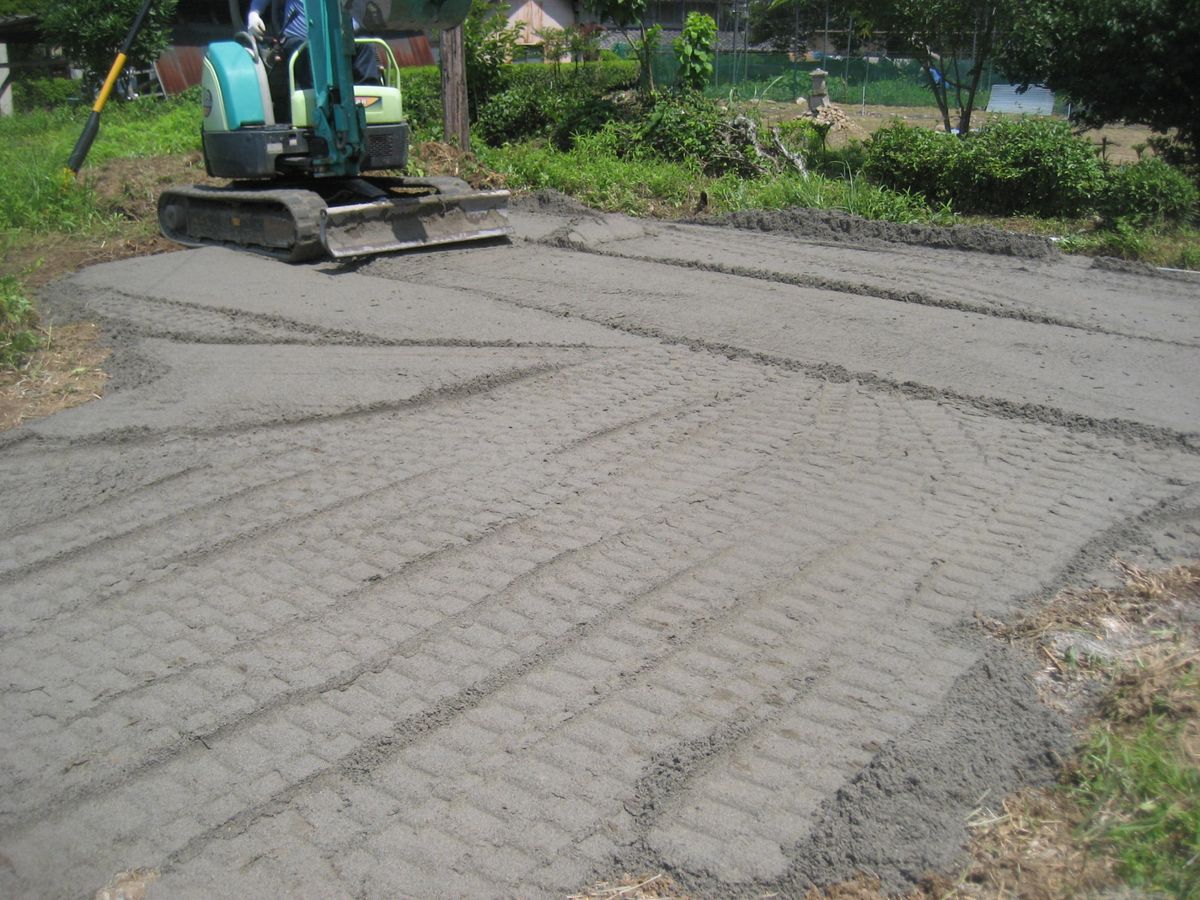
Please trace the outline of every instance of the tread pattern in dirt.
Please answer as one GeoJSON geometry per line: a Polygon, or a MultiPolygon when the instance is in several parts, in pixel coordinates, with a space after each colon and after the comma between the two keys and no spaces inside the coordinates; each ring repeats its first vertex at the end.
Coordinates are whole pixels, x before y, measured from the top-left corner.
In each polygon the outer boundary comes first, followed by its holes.
{"type": "Polygon", "coordinates": [[[111,500],[39,527],[37,544],[62,546],[57,556],[23,545],[4,576],[3,690],[0,694],[0,848],[13,865],[0,873],[4,892],[84,892],[131,865],[162,868],[167,892],[220,882],[231,894],[286,890],[463,895],[571,890],[627,843],[639,839],[677,868],[702,867],[726,882],[777,876],[821,801],[938,701],[977,655],[955,626],[978,610],[999,611],[1052,578],[1063,555],[1118,518],[1172,496],[1178,457],[1142,447],[1135,462],[1114,446],[1041,427],[989,420],[948,407],[671,347],[619,352],[442,404],[340,424],[309,423],[279,434],[186,442],[154,480],[116,472],[111,500]],[[285,830],[292,850],[274,853],[285,830]]]}

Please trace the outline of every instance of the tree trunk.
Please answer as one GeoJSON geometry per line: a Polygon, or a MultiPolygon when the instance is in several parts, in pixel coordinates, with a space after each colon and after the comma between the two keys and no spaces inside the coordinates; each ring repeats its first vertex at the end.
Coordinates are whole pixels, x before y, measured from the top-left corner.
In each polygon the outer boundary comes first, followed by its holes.
{"type": "Polygon", "coordinates": [[[470,149],[468,106],[463,29],[461,25],[444,30],[441,37],[441,78],[443,101],[444,138],[447,143],[456,144],[465,151],[470,149]]]}
{"type": "Polygon", "coordinates": [[[934,62],[927,57],[923,67],[943,119],[944,126],[947,133],[951,131],[945,76],[943,72],[940,85],[936,81],[933,72],[934,62]]]}
{"type": "Polygon", "coordinates": [[[995,29],[996,7],[992,6],[986,9],[982,37],[982,47],[979,41],[979,30],[977,26],[973,46],[973,67],[970,75],[971,81],[965,105],[961,112],[959,126],[960,134],[966,136],[969,132],[971,119],[986,60],[990,60],[995,42],[995,29]]]}
{"type": "Polygon", "coordinates": [[[641,40],[640,45],[640,51],[641,72],[639,80],[643,93],[652,94],[655,89],[653,74],[653,60],[647,38],[647,31],[644,19],[640,19],[638,23],[641,40]]]}

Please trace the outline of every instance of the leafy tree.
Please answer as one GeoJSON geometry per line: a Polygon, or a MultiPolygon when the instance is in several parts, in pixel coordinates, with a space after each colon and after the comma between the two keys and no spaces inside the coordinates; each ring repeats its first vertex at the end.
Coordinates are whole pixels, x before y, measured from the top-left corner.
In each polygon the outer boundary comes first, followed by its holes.
{"type": "Polygon", "coordinates": [[[844,28],[851,11],[851,5],[845,0],[751,0],[749,7],[749,37],[752,44],[770,43],[777,51],[799,52],[804,51],[808,35],[822,32],[827,19],[833,28],[844,28]]]}
{"type": "Polygon", "coordinates": [[[43,13],[51,7],[51,0],[0,0],[0,17],[3,17],[43,13]]]}
{"type": "Polygon", "coordinates": [[[565,29],[550,26],[535,30],[536,37],[541,40],[543,52],[545,59],[552,64],[557,72],[563,57],[568,53],[569,38],[565,29]]]}
{"type": "Polygon", "coordinates": [[[795,19],[802,8],[807,8],[811,4],[798,0],[785,4],[773,2],[769,0],[753,0],[749,5],[749,41],[755,45],[769,43],[774,50],[781,51],[796,50],[795,32],[799,31],[801,42],[810,29],[797,29],[795,19]]]}
{"type": "Polygon", "coordinates": [[[644,93],[650,93],[654,90],[653,75],[653,56],[658,47],[658,38],[662,28],[656,25],[647,27],[645,21],[648,0],[584,0],[585,7],[603,21],[614,23],[624,34],[632,47],[640,65],[639,89],[644,93]],[[635,26],[638,28],[639,39],[630,38],[628,29],[635,26]]]}
{"type": "Polygon", "coordinates": [[[469,100],[473,115],[477,114],[480,105],[489,97],[503,88],[503,68],[510,60],[522,35],[523,27],[508,24],[508,4],[491,0],[472,0],[469,14],[463,25],[464,54],[469,100]]]}
{"type": "Polygon", "coordinates": [[[1091,127],[1117,121],[1145,124],[1158,131],[1178,130],[1179,147],[1194,166],[1200,158],[1200,6],[1196,0],[1016,0],[1014,23],[1000,54],[1000,65],[1010,78],[1027,83],[1044,83],[1074,101],[1077,120],[1091,127]]]}
{"type": "Polygon", "coordinates": [[[568,50],[574,63],[578,64],[590,60],[595,60],[599,58],[599,44],[603,29],[597,23],[586,23],[582,25],[569,26],[566,30],[568,50]]]}
{"type": "Polygon", "coordinates": [[[717,26],[712,17],[702,13],[692,12],[687,15],[680,37],[674,41],[674,48],[679,64],[679,80],[683,87],[698,91],[703,89],[713,75],[713,61],[717,35],[717,26]]]}
{"type": "MultiPolygon", "coordinates": [[[[862,0],[859,6],[874,28],[889,33],[889,45],[901,47],[920,62],[936,99],[947,132],[952,130],[951,110],[957,114],[957,131],[967,135],[984,68],[1000,38],[1000,26],[1012,17],[1017,0],[862,0]]],[[[1095,0],[1078,0],[1085,4],[1095,0]]]]}
{"type": "MultiPolygon", "coordinates": [[[[98,85],[109,70],[119,48],[142,5],[142,0],[64,0],[58,3],[46,4],[42,24],[47,42],[61,47],[65,56],[84,70],[87,83],[98,85]]],[[[130,53],[129,66],[149,66],[168,44],[178,0],[155,0],[130,53]]]]}
{"type": "Polygon", "coordinates": [[[563,58],[569,56],[578,70],[579,63],[598,57],[598,47],[601,27],[592,23],[582,26],[569,26],[564,29],[551,26],[536,30],[535,34],[541,41],[545,58],[554,65],[556,73],[563,58]]]}

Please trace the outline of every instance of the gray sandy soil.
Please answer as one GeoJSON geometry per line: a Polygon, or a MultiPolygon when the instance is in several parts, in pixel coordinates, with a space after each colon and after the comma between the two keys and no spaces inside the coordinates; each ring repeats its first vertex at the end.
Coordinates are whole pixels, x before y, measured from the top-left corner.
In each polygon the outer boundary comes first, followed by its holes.
{"type": "Polygon", "coordinates": [[[960,859],[969,811],[1019,784],[1051,777],[1071,727],[1036,700],[1024,662],[976,628],[975,614],[1004,616],[1098,572],[1116,551],[1152,561],[1200,555],[1200,287],[1184,280],[1108,271],[1050,253],[1029,257],[692,225],[650,224],[543,201],[516,208],[517,240],[508,244],[298,268],[214,248],[95,266],[50,289],[58,314],[96,317],[117,344],[111,395],[0,437],[0,896],[83,896],[129,868],[157,870],[151,896],[558,896],[621,871],[667,871],[697,896],[792,895],[867,867],[896,888],[960,859]]]}

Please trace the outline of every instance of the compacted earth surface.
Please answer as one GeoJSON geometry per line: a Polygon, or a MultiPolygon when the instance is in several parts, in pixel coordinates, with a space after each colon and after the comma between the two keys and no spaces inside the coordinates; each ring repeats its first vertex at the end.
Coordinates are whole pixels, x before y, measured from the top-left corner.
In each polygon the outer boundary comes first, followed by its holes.
{"type": "Polygon", "coordinates": [[[731,223],[664,224],[600,215],[547,195],[514,206],[514,241],[334,265],[293,266],[217,248],[98,264],[45,289],[46,304],[61,321],[96,320],[113,348],[106,397],[0,436],[0,896],[84,896],[115,882],[158,896],[560,896],[623,872],[665,872],[696,897],[789,895],[867,871],[891,889],[958,864],[971,811],[1021,784],[1049,779],[1072,743],[1071,723],[1038,700],[1026,660],[977,625],[980,617],[1005,619],[1102,570],[1115,554],[1156,563],[1200,555],[1200,281],[1057,255],[1051,245],[966,230],[938,238],[803,215],[750,217],[731,223]]]}

